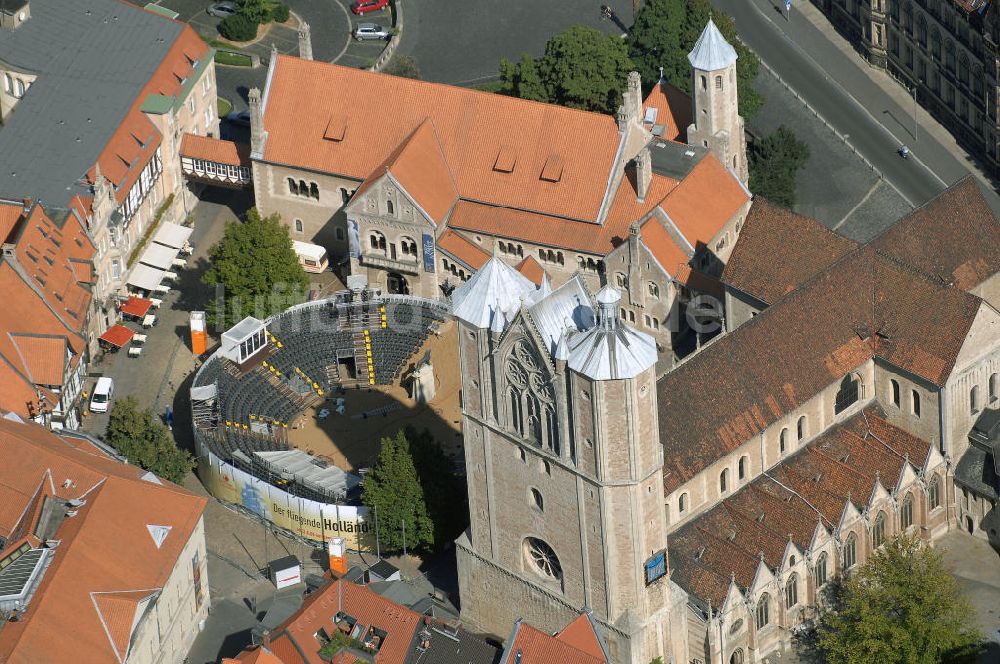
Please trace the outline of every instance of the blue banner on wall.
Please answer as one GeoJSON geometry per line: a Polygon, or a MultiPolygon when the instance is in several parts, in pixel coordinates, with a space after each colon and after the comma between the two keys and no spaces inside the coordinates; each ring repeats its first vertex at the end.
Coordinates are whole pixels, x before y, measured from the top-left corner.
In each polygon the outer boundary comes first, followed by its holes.
{"type": "Polygon", "coordinates": [[[347,223],[348,227],[349,249],[351,257],[360,260],[361,254],[358,223],[357,225],[357,220],[349,219],[347,223]]]}
{"type": "Polygon", "coordinates": [[[435,272],[435,241],[433,235],[425,233],[423,236],[423,252],[424,268],[425,272],[435,272]]]}

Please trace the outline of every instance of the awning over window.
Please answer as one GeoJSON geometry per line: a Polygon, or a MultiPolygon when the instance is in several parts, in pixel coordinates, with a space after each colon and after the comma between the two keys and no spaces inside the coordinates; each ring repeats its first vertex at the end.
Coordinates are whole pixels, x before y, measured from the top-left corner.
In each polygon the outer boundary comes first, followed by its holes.
{"type": "Polygon", "coordinates": [[[192,229],[170,222],[162,222],[154,238],[154,242],[178,249],[182,249],[192,232],[192,229]]]}
{"type": "Polygon", "coordinates": [[[143,290],[150,291],[160,284],[163,279],[164,271],[163,269],[151,267],[142,263],[137,263],[131,270],[128,280],[128,284],[143,290]]]}
{"type": "Polygon", "coordinates": [[[139,260],[140,263],[146,264],[157,268],[168,269],[172,267],[172,262],[177,256],[179,249],[154,242],[153,241],[144,251],[139,260]]]}
{"type": "Polygon", "coordinates": [[[152,306],[152,302],[148,299],[135,297],[130,297],[120,308],[121,314],[138,318],[144,317],[152,306]]]}
{"type": "Polygon", "coordinates": [[[126,326],[116,324],[110,328],[100,336],[99,340],[119,348],[123,347],[131,341],[134,332],[126,326]]]}

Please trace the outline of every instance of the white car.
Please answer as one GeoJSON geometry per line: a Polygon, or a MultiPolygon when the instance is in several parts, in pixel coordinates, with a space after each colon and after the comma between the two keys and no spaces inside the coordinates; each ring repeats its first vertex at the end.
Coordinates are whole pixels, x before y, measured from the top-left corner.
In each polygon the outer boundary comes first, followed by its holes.
{"type": "Polygon", "coordinates": [[[366,40],[387,40],[391,37],[389,30],[383,26],[373,23],[359,23],[355,28],[353,32],[354,38],[359,41],[366,40]]]}

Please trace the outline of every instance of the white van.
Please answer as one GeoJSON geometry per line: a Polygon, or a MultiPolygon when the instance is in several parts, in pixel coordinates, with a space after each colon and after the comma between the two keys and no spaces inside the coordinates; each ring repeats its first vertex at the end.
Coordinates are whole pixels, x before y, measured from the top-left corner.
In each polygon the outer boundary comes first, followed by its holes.
{"type": "Polygon", "coordinates": [[[108,377],[100,377],[92,393],[90,404],[90,411],[101,413],[108,411],[109,405],[114,392],[114,383],[112,378],[108,377]]]}

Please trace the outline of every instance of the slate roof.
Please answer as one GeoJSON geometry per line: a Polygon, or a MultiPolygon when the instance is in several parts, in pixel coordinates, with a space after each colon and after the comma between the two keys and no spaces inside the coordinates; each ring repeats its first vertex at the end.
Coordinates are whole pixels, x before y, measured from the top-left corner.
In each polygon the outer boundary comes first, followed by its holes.
{"type": "Polygon", "coordinates": [[[818,524],[830,531],[838,525],[847,500],[860,509],[865,509],[878,479],[886,489],[892,490],[904,469],[906,457],[917,470],[923,466],[930,448],[929,444],[886,421],[881,407],[875,405],[832,428],[792,455],[770,471],[741,487],[710,510],[696,517],[670,534],[668,547],[673,580],[703,602],[719,607],[724,601],[732,578],[744,590],[751,585],[761,561],[773,570],[781,564],[789,538],[802,551],[810,545],[818,524]]]}
{"type": "Polygon", "coordinates": [[[31,4],[31,18],[14,31],[5,31],[0,43],[0,60],[39,75],[0,131],[0,154],[4,154],[4,166],[0,171],[0,195],[31,197],[50,205],[65,206],[73,194],[87,192],[76,183],[91,169],[185,26],[118,0],[47,0],[31,4]]]}
{"type": "Polygon", "coordinates": [[[755,197],[743,225],[739,238],[723,271],[722,279],[724,283],[767,304],[771,304],[858,247],[857,243],[829,229],[818,221],[770,203],[761,197],[755,197]],[[775,260],[775,252],[780,246],[781,260],[775,260]]]}

